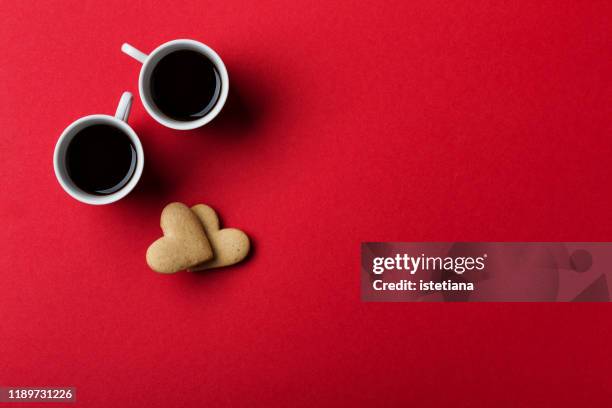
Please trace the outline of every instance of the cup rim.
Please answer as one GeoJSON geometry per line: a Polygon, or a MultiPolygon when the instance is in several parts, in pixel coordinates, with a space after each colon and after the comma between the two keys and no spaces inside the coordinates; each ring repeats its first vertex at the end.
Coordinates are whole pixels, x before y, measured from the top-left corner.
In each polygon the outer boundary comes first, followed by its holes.
{"type": "Polygon", "coordinates": [[[78,201],[92,205],[103,205],[112,203],[120,200],[126,196],[133,190],[140,180],[144,167],[144,153],[141,142],[134,130],[125,122],[113,116],[101,114],[95,114],[79,118],[66,127],[58,139],[55,146],[53,160],[54,172],[59,183],[66,193],[78,201]],[[137,161],[136,168],[130,180],[123,188],[116,192],[108,195],[96,195],[88,193],[82,190],[70,181],[66,173],[65,158],[65,148],[63,156],[61,153],[67,138],[72,135],[78,130],[97,123],[105,123],[119,128],[126,133],[134,145],[137,155],[137,161]]]}
{"type": "Polygon", "coordinates": [[[190,39],[176,39],[162,44],[153,50],[147,57],[141,68],[139,76],[139,95],[145,109],[154,120],[167,127],[178,130],[191,130],[203,126],[211,121],[219,114],[226,102],[229,90],[229,76],[225,64],[218,54],[210,47],[198,41],[190,39]],[[160,54],[167,51],[170,47],[177,47],[184,46],[190,49],[196,49],[210,59],[219,71],[221,78],[221,92],[218,100],[213,109],[204,116],[196,120],[190,121],[178,121],[161,114],[149,99],[144,91],[144,78],[147,73],[152,70],[155,65],[151,63],[160,54]]]}

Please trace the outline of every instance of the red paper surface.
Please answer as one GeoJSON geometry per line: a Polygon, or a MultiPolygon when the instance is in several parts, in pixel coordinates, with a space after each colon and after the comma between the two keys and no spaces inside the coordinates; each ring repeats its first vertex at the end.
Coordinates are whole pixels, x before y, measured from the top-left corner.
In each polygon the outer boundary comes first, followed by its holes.
{"type": "Polygon", "coordinates": [[[370,304],[359,301],[359,250],[361,241],[598,241],[611,239],[612,2],[606,1],[468,2],[434,1],[284,2],[276,1],[81,1],[4,1],[0,9],[0,113],[1,190],[0,385],[76,386],[78,405],[95,407],[420,405],[425,406],[607,406],[612,396],[610,374],[610,305],[602,304],[370,304]],[[195,38],[215,48],[227,64],[231,85],[229,104],[215,123],[193,132],[172,131],[151,120],[137,98],[129,121],[143,142],[147,161],[142,183],[125,201],[101,208],[75,202],[59,187],[52,169],[52,150],[61,131],[76,118],[93,113],[113,114],[122,91],[137,92],[139,64],[119,51],[125,40],[146,52],[174,38],[195,38]],[[160,235],[159,213],[171,201],[209,204],[219,211],[224,225],[242,228],[253,238],[254,255],[242,265],[203,274],[157,275],[145,265],[145,248],[160,235]]]}

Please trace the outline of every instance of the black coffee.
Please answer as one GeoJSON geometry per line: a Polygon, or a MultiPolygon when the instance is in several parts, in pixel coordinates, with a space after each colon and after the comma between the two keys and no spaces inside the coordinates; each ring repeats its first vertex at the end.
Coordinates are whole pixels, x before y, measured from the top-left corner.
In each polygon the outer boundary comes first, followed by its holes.
{"type": "Polygon", "coordinates": [[[151,89],[153,101],[164,114],[173,119],[181,121],[192,121],[202,117],[212,110],[218,100],[221,89],[221,77],[212,61],[199,52],[188,50],[178,50],[163,57],[154,68],[151,75],[151,89]]]}
{"type": "Polygon", "coordinates": [[[68,174],[77,187],[90,194],[101,195],[111,194],[123,188],[130,180],[135,170],[137,161],[136,150],[129,137],[121,130],[112,126],[99,124],[84,128],[71,140],[66,153],[66,163],[68,174]]]}

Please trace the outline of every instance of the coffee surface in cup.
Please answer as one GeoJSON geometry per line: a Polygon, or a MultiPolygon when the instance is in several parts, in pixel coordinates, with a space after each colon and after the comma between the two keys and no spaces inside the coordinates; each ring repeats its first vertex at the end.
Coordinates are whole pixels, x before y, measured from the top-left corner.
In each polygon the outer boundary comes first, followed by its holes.
{"type": "Polygon", "coordinates": [[[162,58],[153,69],[151,76],[151,96],[158,109],[172,119],[182,121],[194,121],[204,116],[210,112],[218,101],[221,90],[221,77],[214,63],[206,56],[198,52],[190,50],[179,50],[170,53],[162,58]]]}
{"type": "Polygon", "coordinates": [[[84,128],[75,135],[68,146],[66,153],[66,165],[69,176],[76,186],[87,193],[97,195],[107,195],[115,193],[127,185],[136,169],[137,155],[134,145],[128,135],[119,128],[104,124],[96,124],[84,128]]]}

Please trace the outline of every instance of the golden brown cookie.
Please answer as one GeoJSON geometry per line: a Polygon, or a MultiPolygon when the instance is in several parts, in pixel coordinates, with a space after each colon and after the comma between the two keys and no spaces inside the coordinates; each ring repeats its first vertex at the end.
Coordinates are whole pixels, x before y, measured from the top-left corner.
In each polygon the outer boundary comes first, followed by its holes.
{"type": "Polygon", "coordinates": [[[154,270],[161,273],[174,273],[205,262],[213,257],[212,249],[201,222],[195,214],[185,205],[181,203],[170,203],[162,210],[160,225],[164,235],[149,246],[146,255],[147,264],[154,270]]]}
{"type": "Polygon", "coordinates": [[[246,257],[250,249],[250,244],[248,236],[241,230],[234,228],[230,228],[220,229],[219,220],[215,210],[205,204],[200,204],[192,207],[193,213],[197,215],[204,227],[205,231],[213,250],[214,258],[189,269],[195,271],[214,268],[231,265],[239,262],[246,257]]]}

